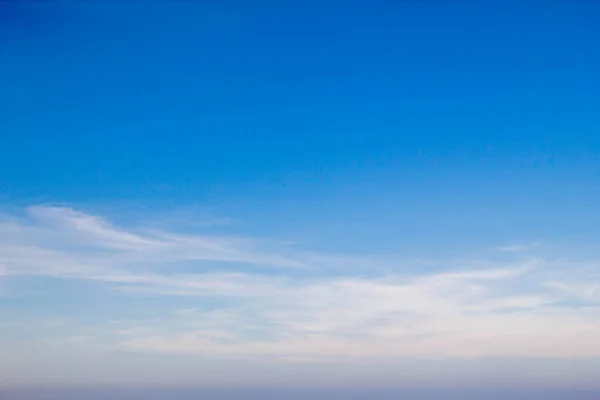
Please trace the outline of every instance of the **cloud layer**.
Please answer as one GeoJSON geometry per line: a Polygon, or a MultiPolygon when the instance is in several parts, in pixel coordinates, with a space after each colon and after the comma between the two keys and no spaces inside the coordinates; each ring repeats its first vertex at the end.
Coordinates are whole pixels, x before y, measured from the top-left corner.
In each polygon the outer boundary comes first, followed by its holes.
{"type": "MultiPolygon", "coordinates": [[[[269,240],[245,237],[207,235],[115,225],[104,218],[63,207],[39,206],[3,215],[0,220],[0,282],[13,282],[11,293],[19,291],[19,278],[45,279],[45,285],[65,281],[97,284],[112,301],[143,295],[173,305],[162,307],[150,316],[141,312],[137,319],[121,318],[117,305],[107,313],[113,318],[97,322],[93,334],[73,335],[78,343],[121,351],[197,355],[221,358],[260,358],[299,362],[337,362],[345,360],[390,360],[406,357],[418,358],[535,357],[564,358],[600,357],[600,270],[595,262],[571,263],[566,259],[550,260],[528,254],[525,247],[510,246],[511,258],[502,261],[468,260],[462,263],[437,261],[434,268],[420,270],[418,264],[386,258],[307,253],[269,240]]],[[[86,324],[72,317],[67,324],[72,331],[86,324]]],[[[59,336],[72,347],[69,335],[62,331],[59,336]]]]}

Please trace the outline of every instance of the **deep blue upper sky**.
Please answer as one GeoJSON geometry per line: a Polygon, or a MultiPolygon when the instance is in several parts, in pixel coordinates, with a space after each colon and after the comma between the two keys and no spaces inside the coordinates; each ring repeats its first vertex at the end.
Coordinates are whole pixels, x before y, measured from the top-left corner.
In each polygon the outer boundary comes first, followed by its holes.
{"type": "Polygon", "coordinates": [[[447,231],[498,234],[489,240],[504,240],[511,231],[524,240],[558,231],[582,235],[597,227],[600,136],[597,100],[600,91],[599,6],[591,1],[476,1],[228,2],[63,2],[3,2],[0,6],[0,73],[3,78],[1,97],[0,189],[5,202],[141,202],[177,206],[193,204],[219,208],[217,212],[253,222],[255,227],[274,223],[269,215],[293,232],[312,231],[301,222],[321,219],[336,233],[343,225],[365,230],[371,223],[385,231],[401,225],[418,237],[447,238],[447,231]],[[440,222],[448,226],[435,233],[440,222]],[[483,233],[481,222],[491,227],[483,233]]]}

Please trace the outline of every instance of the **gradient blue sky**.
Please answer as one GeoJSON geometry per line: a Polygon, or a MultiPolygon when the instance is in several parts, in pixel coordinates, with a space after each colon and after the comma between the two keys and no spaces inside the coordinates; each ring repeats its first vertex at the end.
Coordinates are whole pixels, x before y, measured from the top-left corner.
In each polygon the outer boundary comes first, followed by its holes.
{"type": "Polygon", "coordinates": [[[600,51],[600,6],[594,1],[251,1],[196,2],[6,1],[0,4],[0,381],[10,384],[122,384],[401,385],[600,388],[600,212],[600,51]]]}

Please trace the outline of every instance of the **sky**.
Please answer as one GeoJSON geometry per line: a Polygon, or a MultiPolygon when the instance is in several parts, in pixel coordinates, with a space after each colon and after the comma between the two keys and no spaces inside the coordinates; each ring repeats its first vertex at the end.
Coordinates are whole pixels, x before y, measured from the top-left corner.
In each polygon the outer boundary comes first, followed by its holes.
{"type": "Polygon", "coordinates": [[[453,388],[457,390],[543,390],[531,398],[576,398],[550,396],[560,390],[600,390],[600,213],[600,122],[597,102],[600,91],[600,6],[593,1],[301,1],[132,1],[0,1],[0,387],[155,387],[386,388],[453,388]]]}

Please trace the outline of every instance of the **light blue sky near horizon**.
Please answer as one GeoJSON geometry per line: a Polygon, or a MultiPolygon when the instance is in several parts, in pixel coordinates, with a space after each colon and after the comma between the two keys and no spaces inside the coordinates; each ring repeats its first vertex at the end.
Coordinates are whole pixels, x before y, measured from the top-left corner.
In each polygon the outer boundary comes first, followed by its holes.
{"type": "Polygon", "coordinates": [[[254,371],[239,382],[282,384],[319,382],[363,375],[366,383],[410,382],[465,385],[513,385],[594,387],[600,349],[593,338],[600,333],[599,213],[600,195],[600,93],[599,6],[591,1],[392,2],[388,1],[316,2],[132,2],[0,2],[0,330],[8,357],[0,362],[0,378],[16,383],[189,382],[216,361],[221,371],[205,379],[219,382],[254,365],[254,371]],[[173,371],[156,377],[160,364],[173,371]]]}

